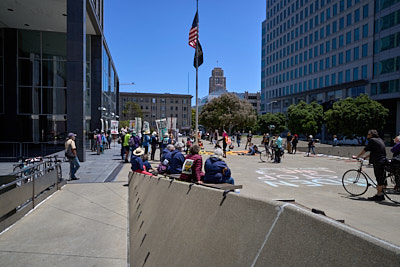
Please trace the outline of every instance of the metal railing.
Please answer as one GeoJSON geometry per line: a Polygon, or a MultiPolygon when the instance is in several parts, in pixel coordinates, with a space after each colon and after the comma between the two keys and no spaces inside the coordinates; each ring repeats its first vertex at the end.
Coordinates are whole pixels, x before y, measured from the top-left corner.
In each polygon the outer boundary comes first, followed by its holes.
{"type": "Polygon", "coordinates": [[[15,161],[21,158],[26,158],[36,156],[45,156],[53,153],[58,152],[64,149],[64,141],[34,142],[8,142],[2,141],[0,144],[0,160],[8,160],[15,161]]]}
{"type": "Polygon", "coordinates": [[[25,167],[18,171],[5,175],[0,176],[0,232],[7,228],[18,220],[42,201],[55,192],[60,189],[65,182],[62,178],[61,166],[61,162],[50,162],[46,161],[44,162],[36,163],[30,166],[25,167]]]}

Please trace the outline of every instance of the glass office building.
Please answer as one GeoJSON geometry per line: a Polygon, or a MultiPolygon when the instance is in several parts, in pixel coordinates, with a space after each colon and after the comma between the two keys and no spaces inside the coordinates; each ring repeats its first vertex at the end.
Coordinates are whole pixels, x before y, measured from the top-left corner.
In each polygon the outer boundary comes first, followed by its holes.
{"type": "Polygon", "coordinates": [[[4,0],[0,4],[0,121],[3,126],[0,135],[1,158],[14,158],[22,156],[44,155],[62,149],[67,132],[77,132],[78,157],[84,162],[88,133],[94,129],[107,130],[111,120],[118,117],[118,76],[103,34],[103,1],[99,0],[82,1],[75,0],[55,1],[49,0],[37,1],[33,7],[32,2],[21,3],[18,1],[4,0]]]}
{"type": "Polygon", "coordinates": [[[267,0],[266,19],[262,24],[262,59],[261,84],[262,112],[285,112],[289,106],[303,100],[309,103],[315,101],[321,104],[335,101],[348,97],[355,97],[361,94],[368,94],[372,99],[377,100],[390,110],[388,121],[385,131],[393,135],[399,132],[400,126],[400,0],[380,0],[376,1],[366,0],[320,0],[316,1],[302,0],[267,0]]]}

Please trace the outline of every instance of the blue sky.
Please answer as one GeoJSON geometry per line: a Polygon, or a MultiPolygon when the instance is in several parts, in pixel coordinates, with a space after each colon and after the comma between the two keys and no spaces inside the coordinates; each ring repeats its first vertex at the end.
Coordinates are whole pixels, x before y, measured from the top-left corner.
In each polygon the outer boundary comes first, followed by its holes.
{"type": "MultiPolygon", "coordinates": [[[[195,69],[193,65],[194,49],[188,45],[188,35],[196,10],[196,0],[147,0],[143,1],[135,0],[124,0],[118,1],[104,0],[104,29],[106,39],[119,75],[120,83],[126,83],[135,82],[134,86],[120,86],[120,91],[133,92],[168,93],[187,94],[189,84],[189,94],[195,96],[195,69]]],[[[209,78],[214,67],[221,67],[227,80],[227,89],[231,92],[255,92],[260,91],[261,51],[261,34],[262,22],[265,18],[265,0],[240,1],[236,0],[199,0],[199,34],[204,56],[204,63],[199,68],[199,98],[208,95],[209,78]]]]}

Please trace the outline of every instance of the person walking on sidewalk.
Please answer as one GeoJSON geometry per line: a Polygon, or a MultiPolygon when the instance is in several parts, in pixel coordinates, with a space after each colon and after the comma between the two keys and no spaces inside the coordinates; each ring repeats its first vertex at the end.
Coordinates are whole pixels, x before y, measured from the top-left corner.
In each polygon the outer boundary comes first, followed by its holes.
{"type": "Polygon", "coordinates": [[[130,150],[129,141],[130,137],[131,139],[131,134],[132,130],[130,129],[129,129],[127,134],[124,137],[123,143],[125,155],[125,163],[128,163],[128,158],[130,150]]]}
{"type": "Polygon", "coordinates": [[[156,132],[154,131],[152,134],[150,141],[151,147],[151,160],[155,161],[155,154],[157,149],[158,141],[159,143],[158,138],[158,136],[156,132]]]}
{"type": "Polygon", "coordinates": [[[150,131],[148,130],[146,130],[143,137],[143,141],[142,144],[145,150],[144,153],[145,154],[147,155],[149,151],[150,139],[150,135],[149,137],[150,131]]]}
{"type": "Polygon", "coordinates": [[[240,146],[241,140],[241,136],[242,136],[240,131],[238,131],[238,133],[236,135],[236,141],[238,145],[239,148],[240,146]]]}
{"type": "Polygon", "coordinates": [[[311,150],[314,156],[316,154],[315,151],[315,140],[314,140],[312,135],[309,135],[308,144],[308,148],[307,157],[309,157],[311,150]]]}
{"type": "Polygon", "coordinates": [[[276,138],[275,142],[276,146],[275,155],[274,163],[280,163],[281,161],[281,156],[282,142],[283,144],[282,138],[281,138],[279,133],[276,133],[276,138]]]}
{"type": "Polygon", "coordinates": [[[247,147],[252,141],[252,140],[253,135],[250,130],[247,136],[247,139],[245,147],[246,150],[247,148],[247,147]]]}
{"type": "Polygon", "coordinates": [[[70,133],[69,132],[67,141],[65,143],[65,153],[68,159],[69,159],[70,167],[70,179],[73,180],[80,180],[75,175],[77,171],[80,167],[80,163],[76,153],[76,147],[75,140],[76,134],[72,133],[70,133]]]}

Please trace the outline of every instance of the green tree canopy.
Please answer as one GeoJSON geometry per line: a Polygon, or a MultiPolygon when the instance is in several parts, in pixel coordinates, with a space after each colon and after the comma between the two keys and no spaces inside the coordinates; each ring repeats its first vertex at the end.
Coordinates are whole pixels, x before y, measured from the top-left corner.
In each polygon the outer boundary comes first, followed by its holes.
{"type": "Polygon", "coordinates": [[[127,118],[127,120],[133,120],[136,118],[134,117],[139,117],[143,118],[143,115],[142,110],[139,104],[136,103],[131,101],[128,101],[125,105],[123,110],[122,112],[127,118]]]}
{"type": "Polygon", "coordinates": [[[307,134],[305,135],[311,134],[315,135],[316,133],[320,132],[323,120],[323,107],[315,102],[308,104],[304,101],[300,101],[297,105],[292,104],[287,110],[288,118],[288,126],[289,130],[293,133],[300,134],[307,134]]]}
{"type": "Polygon", "coordinates": [[[196,113],[196,110],[192,108],[191,111],[192,125],[192,129],[195,129],[196,124],[195,126],[196,113]]]}
{"type": "Polygon", "coordinates": [[[248,101],[239,99],[236,95],[232,93],[227,93],[229,94],[224,94],[217,98],[212,99],[210,102],[203,106],[202,110],[199,116],[200,123],[208,129],[215,129],[226,130],[230,133],[233,128],[242,128],[240,129],[251,128],[256,122],[257,117],[255,111],[252,105],[248,101]]]}
{"type": "Polygon", "coordinates": [[[276,132],[282,133],[281,132],[285,131],[286,127],[287,118],[286,118],[285,114],[279,112],[277,113],[267,113],[258,117],[257,122],[257,131],[259,131],[262,133],[269,133],[270,131],[269,127],[270,125],[274,125],[276,129],[270,132],[273,134],[276,132]]]}
{"type": "Polygon", "coordinates": [[[354,99],[350,97],[339,101],[333,104],[333,108],[325,112],[325,118],[328,131],[333,134],[345,135],[349,137],[355,134],[363,137],[369,129],[382,130],[385,124],[389,111],[378,102],[373,100],[367,95],[363,94],[354,99]]]}

